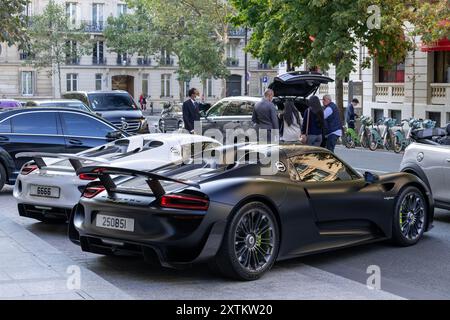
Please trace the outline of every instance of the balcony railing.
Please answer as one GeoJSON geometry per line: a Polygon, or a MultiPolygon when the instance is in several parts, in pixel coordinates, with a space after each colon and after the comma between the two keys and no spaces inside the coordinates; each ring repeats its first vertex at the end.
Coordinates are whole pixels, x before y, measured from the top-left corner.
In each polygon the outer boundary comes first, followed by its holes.
{"type": "Polygon", "coordinates": [[[172,58],[167,57],[167,58],[164,59],[164,58],[159,61],[160,66],[173,66],[174,64],[174,59],[172,58]]]}
{"type": "Polygon", "coordinates": [[[375,98],[376,102],[391,103],[404,103],[405,92],[404,83],[375,83],[375,98]]]}
{"type": "Polygon", "coordinates": [[[319,88],[319,95],[324,95],[329,94],[329,85],[327,84],[321,84],[319,88]]]}
{"type": "Polygon", "coordinates": [[[102,57],[94,57],[96,56],[92,57],[92,63],[95,65],[106,65],[107,63],[107,62],[106,58],[102,57]]]}
{"type": "Polygon", "coordinates": [[[104,30],[106,26],[106,23],[102,21],[94,22],[96,21],[82,21],[82,24],[85,32],[94,33],[102,33],[104,30]]]}
{"type": "Polygon", "coordinates": [[[450,105],[450,83],[432,83],[430,84],[431,92],[431,104],[436,105],[450,105]]]}
{"type": "Polygon", "coordinates": [[[239,59],[235,58],[227,58],[226,61],[226,65],[229,67],[238,67],[239,65],[239,59]]]}
{"type": "Polygon", "coordinates": [[[258,63],[258,69],[261,70],[269,70],[273,68],[268,64],[266,63],[258,63]]]}
{"type": "Polygon", "coordinates": [[[150,66],[151,64],[151,60],[150,58],[146,58],[138,57],[137,60],[137,64],[139,65],[146,66],[150,66]]]}
{"type": "Polygon", "coordinates": [[[128,66],[131,64],[131,58],[127,58],[117,57],[116,61],[117,65],[128,66]]]}
{"type": "Polygon", "coordinates": [[[245,28],[231,28],[230,30],[229,28],[228,35],[231,37],[244,37],[245,35],[245,28]]]}
{"type": "Polygon", "coordinates": [[[80,63],[80,57],[75,57],[77,58],[67,58],[66,61],[66,65],[79,65],[80,63]]]}

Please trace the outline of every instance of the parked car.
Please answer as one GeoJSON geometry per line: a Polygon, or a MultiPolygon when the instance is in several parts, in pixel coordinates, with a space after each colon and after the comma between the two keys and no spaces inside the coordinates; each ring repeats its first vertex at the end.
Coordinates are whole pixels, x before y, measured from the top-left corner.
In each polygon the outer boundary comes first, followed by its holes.
{"type": "Polygon", "coordinates": [[[413,174],[420,178],[430,188],[432,196],[435,202],[436,207],[450,210],[450,125],[448,125],[446,130],[437,129],[422,130],[419,134],[421,143],[416,142],[411,144],[406,148],[400,167],[400,171],[413,174]],[[426,133],[427,131],[431,133],[428,136],[426,133]]]}
{"type": "Polygon", "coordinates": [[[77,110],[67,110],[47,107],[43,108],[20,108],[15,110],[0,112],[0,190],[6,184],[13,185],[20,169],[31,158],[16,158],[16,154],[22,152],[76,153],[128,135],[128,134],[98,116],[77,110]]]}
{"type": "Polygon", "coordinates": [[[218,141],[204,136],[185,134],[148,134],[128,137],[73,155],[68,154],[28,153],[17,154],[17,157],[32,157],[34,160],[23,167],[17,179],[13,194],[18,203],[19,215],[43,221],[56,220],[66,221],[73,207],[77,204],[82,192],[87,184],[97,178],[86,175],[76,176],[75,171],[85,165],[97,164],[121,167],[138,170],[150,170],[175,161],[179,161],[186,157],[190,157],[191,151],[213,148],[222,145],[218,141]]]}
{"type": "Polygon", "coordinates": [[[82,102],[78,100],[72,99],[55,99],[51,100],[39,100],[27,101],[25,104],[26,107],[53,107],[64,108],[80,110],[87,112],[93,112],[89,107],[82,102]]]}
{"type": "MultiPolygon", "coordinates": [[[[173,104],[169,102],[163,103],[163,108],[160,118],[158,122],[158,127],[161,132],[167,132],[176,131],[184,128],[183,116],[182,107],[182,103],[173,104]]],[[[199,107],[199,111],[204,114],[211,108],[211,104],[207,103],[200,103],[199,107]]]]}
{"type": "Polygon", "coordinates": [[[0,99],[0,110],[3,109],[11,109],[18,108],[22,106],[20,102],[20,101],[12,99],[0,99]]]}
{"type": "Polygon", "coordinates": [[[237,148],[237,154],[227,155],[236,146],[231,146],[224,152],[224,148],[185,165],[172,164],[150,172],[103,166],[86,166],[77,171],[77,175],[92,174],[101,179],[87,186],[70,219],[69,236],[74,243],[78,243],[83,251],[101,254],[133,253],[148,259],[156,256],[163,266],[182,267],[196,262],[207,261],[224,275],[241,280],[256,280],[272,267],[275,261],[389,239],[401,246],[416,244],[433,225],[433,202],[427,186],[415,176],[407,173],[395,173],[377,176],[367,171],[363,176],[326,149],[297,145],[249,145],[237,148]],[[118,180],[111,180],[116,175],[129,177],[118,180]],[[220,161],[223,154],[225,158],[232,161],[220,161]]]}
{"type": "MultiPolygon", "coordinates": [[[[210,108],[201,120],[203,134],[207,129],[219,129],[224,135],[227,129],[242,129],[245,131],[253,126],[252,121],[252,114],[255,105],[261,98],[247,97],[228,97],[219,101],[210,108]]],[[[279,76],[274,79],[274,82],[269,85],[269,88],[273,89],[275,96],[273,102],[281,112],[284,107],[283,103],[287,99],[292,99],[299,111],[303,114],[307,107],[306,97],[316,93],[321,84],[326,84],[335,80],[321,74],[313,72],[290,72],[279,76]]]]}
{"type": "Polygon", "coordinates": [[[85,104],[97,114],[114,124],[116,126],[130,133],[148,133],[148,126],[146,118],[143,115],[141,110],[137,105],[134,100],[128,92],[120,90],[114,90],[110,91],[90,91],[68,92],[61,95],[66,99],[77,99],[85,104]]]}
{"type": "Polygon", "coordinates": [[[168,132],[175,131],[179,129],[183,129],[184,127],[182,108],[182,103],[173,104],[169,103],[165,103],[163,106],[163,110],[161,111],[161,115],[158,124],[160,132],[168,132]]]}

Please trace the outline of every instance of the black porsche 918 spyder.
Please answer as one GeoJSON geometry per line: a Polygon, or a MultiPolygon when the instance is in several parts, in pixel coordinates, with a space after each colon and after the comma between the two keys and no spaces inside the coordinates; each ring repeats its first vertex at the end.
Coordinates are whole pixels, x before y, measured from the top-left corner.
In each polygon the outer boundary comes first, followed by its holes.
{"type": "Polygon", "coordinates": [[[329,151],[321,148],[296,145],[248,145],[238,147],[232,157],[212,154],[192,163],[170,164],[151,172],[145,172],[102,166],[80,168],[77,174],[90,174],[100,179],[87,186],[79,203],[73,211],[69,228],[69,237],[85,251],[101,254],[139,254],[150,260],[156,257],[163,266],[179,267],[206,260],[223,275],[242,280],[256,280],[273,266],[275,261],[388,239],[402,246],[414,245],[433,226],[434,206],[428,188],[420,179],[408,173],[395,173],[378,176],[368,172],[361,175],[329,151]],[[233,158],[233,161],[217,161],[218,158],[233,158]]]}

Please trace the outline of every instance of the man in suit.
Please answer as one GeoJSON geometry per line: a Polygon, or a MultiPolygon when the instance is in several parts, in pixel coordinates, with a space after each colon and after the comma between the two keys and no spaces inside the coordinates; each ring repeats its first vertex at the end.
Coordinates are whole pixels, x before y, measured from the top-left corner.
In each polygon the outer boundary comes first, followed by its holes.
{"type": "Polygon", "coordinates": [[[189,97],[183,104],[182,110],[183,116],[184,126],[186,130],[193,134],[194,132],[194,125],[195,121],[200,121],[199,103],[195,100],[199,95],[199,91],[195,88],[191,88],[188,93],[189,97]]]}
{"type": "MultiPolygon", "coordinates": [[[[254,110],[253,109],[252,121],[260,136],[265,129],[267,136],[267,142],[270,143],[271,141],[272,130],[279,130],[279,122],[276,108],[272,101],[274,94],[273,90],[267,89],[265,92],[263,97],[260,102],[256,103],[254,110]]],[[[276,143],[276,137],[274,140],[276,143]]],[[[261,136],[258,137],[261,139],[261,136]]]]}

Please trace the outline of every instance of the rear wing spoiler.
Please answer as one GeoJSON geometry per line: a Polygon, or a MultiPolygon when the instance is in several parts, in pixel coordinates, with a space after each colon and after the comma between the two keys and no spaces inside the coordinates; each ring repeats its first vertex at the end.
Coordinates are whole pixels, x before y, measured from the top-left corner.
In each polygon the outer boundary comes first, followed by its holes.
{"type": "Polygon", "coordinates": [[[73,154],[56,154],[50,153],[28,152],[24,152],[16,154],[16,158],[32,158],[35,163],[38,167],[40,169],[47,167],[47,165],[43,159],[44,158],[52,158],[64,160],[69,160],[70,164],[71,164],[75,171],[83,167],[80,161],[88,161],[100,163],[110,163],[105,159],[97,157],[91,157],[81,156],[73,154]]]}
{"type": "Polygon", "coordinates": [[[118,188],[110,175],[122,176],[143,177],[151,190],[156,197],[160,197],[166,193],[160,182],[161,181],[167,181],[181,184],[199,189],[200,189],[199,184],[188,180],[175,179],[150,172],[130,169],[104,166],[85,166],[87,167],[82,167],[76,171],[77,175],[84,174],[95,176],[100,180],[110,196],[118,188]]]}

